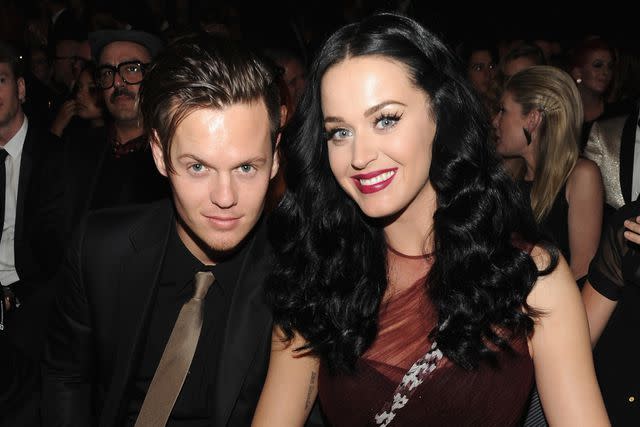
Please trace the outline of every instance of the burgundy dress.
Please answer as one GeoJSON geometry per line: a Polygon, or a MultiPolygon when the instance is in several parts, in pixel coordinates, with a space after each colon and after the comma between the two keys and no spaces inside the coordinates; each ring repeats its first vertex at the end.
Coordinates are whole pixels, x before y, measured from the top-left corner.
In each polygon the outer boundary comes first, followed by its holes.
{"type": "Polygon", "coordinates": [[[468,371],[455,365],[447,359],[427,336],[436,323],[436,315],[422,284],[431,264],[430,257],[409,257],[390,250],[389,256],[390,274],[388,295],[382,303],[379,315],[379,333],[373,344],[357,363],[355,374],[331,375],[325,365],[321,365],[319,379],[319,396],[322,408],[332,427],[350,426],[514,426],[521,422],[533,384],[533,363],[528,351],[526,337],[510,342],[514,352],[498,352],[498,367],[482,362],[476,370],[468,371]]]}

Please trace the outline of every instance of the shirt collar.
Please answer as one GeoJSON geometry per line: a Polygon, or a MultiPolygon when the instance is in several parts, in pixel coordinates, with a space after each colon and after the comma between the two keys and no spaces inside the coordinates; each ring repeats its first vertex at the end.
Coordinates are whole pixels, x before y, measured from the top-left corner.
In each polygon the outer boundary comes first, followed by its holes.
{"type": "Polygon", "coordinates": [[[166,278],[175,283],[179,283],[190,284],[196,272],[205,270],[213,273],[216,278],[215,286],[219,287],[223,293],[230,295],[240,275],[240,271],[251,246],[251,242],[254,238],[255,232],[250,233],[241,244],[239,248],[227,258],[213,266],[206,265],[199,261],[186,247],[180,238],[178,234],[176,225],[174,220],[172,227],[165,260],[166,260],[164,268],[167,274],[166,278]]]}
{"type": "Polygon", "coordinates": [[[13,137],[5,144],[4,148],[7,152],[12,158],[16,158],[20,156],[22,152],[27,131],[28,127],[28,121],[26,116],[24,116],[23,124],[13,137]]]}

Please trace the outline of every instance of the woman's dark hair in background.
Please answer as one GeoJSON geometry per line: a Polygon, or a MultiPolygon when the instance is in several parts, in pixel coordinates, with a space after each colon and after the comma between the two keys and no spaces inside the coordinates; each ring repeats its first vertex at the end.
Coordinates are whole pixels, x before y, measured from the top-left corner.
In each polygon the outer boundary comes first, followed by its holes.
{"type": "Polygon", "coordinates": [[[276,322],[290,338],[297,331],[309,342],[306,347],[327,362],[329,368],[350,371],[376,337],[378,310],[387,285],[386,247],[382,221],[366,217],[355,203],[339,186],[330,169],[321,103],[320,87],[323,76],[329,68],[347,58],[368,55],[381,55],[403,64],[415,86],[428,94],[437,127],[429,177],[438,197],[433,229],[435,260],[425,285],[439,315],[437,327],[429,333],[446,356],[461,366],[473,369],[481,358],[492,357],[487,342],[506,348],[510,332],[524,336],[533,330],[533,317],[539,314],[526,304],[526,298],[538,276],[552,270],[557,263],[557,250],[550,248],[551,259],[548,268],[540,273],[523,242],[539,242],[538,233],[528,204],[503,170],[491,144],[487,142],[488,120],[456,57],[437,37],[409,18],[391,14],[379,14],[340,29],[325,42],[310,70],[307,87],[286,139],[291,142],[282,149],[287,163],[286,176],[288,188],[283,200],[270,219],[270,234],[278,262],[268,280],[269,296],[276,322]]]}

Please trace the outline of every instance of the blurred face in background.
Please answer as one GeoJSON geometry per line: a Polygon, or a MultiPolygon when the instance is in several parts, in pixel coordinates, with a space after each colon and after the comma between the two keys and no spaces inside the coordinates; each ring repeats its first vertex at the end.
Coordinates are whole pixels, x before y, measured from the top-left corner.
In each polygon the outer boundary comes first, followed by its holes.
{"type": "Polygon", "coordinates": [[[505,62],[503,68],[503,76],[505,82],[512,76],[518,72],[538,64],[532,58],[525,56],[522,57],[519,57],[509,61],[505,62]]]}
{"type": "Polygon", "coordinates": [[[584,63],[580,66],[573,69],[572,75],[576,80],[581,79],[579,85],[597,94],[601,95],[605,93],[611,83],[613,75],[613,66],[614,64],[612,55],[610,51],[602,49],[590,51],[586,56],[584,63]]]}
{"type": "Polygon", "coordinates": [[[55,49],[55,55],[53,59],[53,68],[54,66],[53,78],[55,82],[70,89],[72,86],[75,79],[73,69],[77,56],[79,44],[77,41],[69,40],[61,40],[57,42],[55,49]]]}
{"type": "Polygon", "coordinates": [[[297,60],[292,58],[285,61],[281,64],[285,71],[283,77],[287,87],[294,109],[297,105],[304,89],[306,81],[304,66],[297,60]]]}
{"type": "Polygon", "coordinates": [[[84,70],[79,77],[76,87],[77,115],[86,120],[98,119],[102,117],[103,112],[101,107],[99,106],[98,89],[94,81],[94,77],[90,70],[84,70]]]}
{"type": "Polygon", "coordinates": [[[48,83],[51,77],[51,68],[46,52],[42,49],[34,49],[31,53],[30,63],[31,69],[32,74],[39,80],[44,83],[48,83]]]}
{"type": "Polygon", "coordinates": [[[495,76],[495,64],[491,53],[487,50],[478,50],[473,52],[469,58],[468,66],[467,70],[469,79],[478,92],[485,95],[490,89],[495,76]]]}
{"type": "Polygon", "coordinates": [[[88,62],[89,63],[91,60],[91,53],[90,46],[88,40],[82,41],[84,42],[79,42],[77,46],[76,57],[72,64],[72,69],[74,77],[76,80],[79,78],[80,74],[88,62]]]}

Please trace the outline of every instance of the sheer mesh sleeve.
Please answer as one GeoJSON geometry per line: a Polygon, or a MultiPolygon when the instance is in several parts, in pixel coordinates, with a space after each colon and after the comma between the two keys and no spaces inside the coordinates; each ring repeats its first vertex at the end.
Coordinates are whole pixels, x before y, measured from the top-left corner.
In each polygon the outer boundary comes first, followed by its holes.
{"type": "Polygon", "coordinates": [[[640,214],[640,203],[635,202],[620,209],[611,219],[611,220],[604,229],[598,250],[590,265],[588,279],[594,289],[607,298],[615,301],[619,299],[622,288],[625,283],[623,272],[623,259],[631,249],[633,244],[628,243],[623,235],[625,229],[623,224],[626,219],[640,214]]]}

